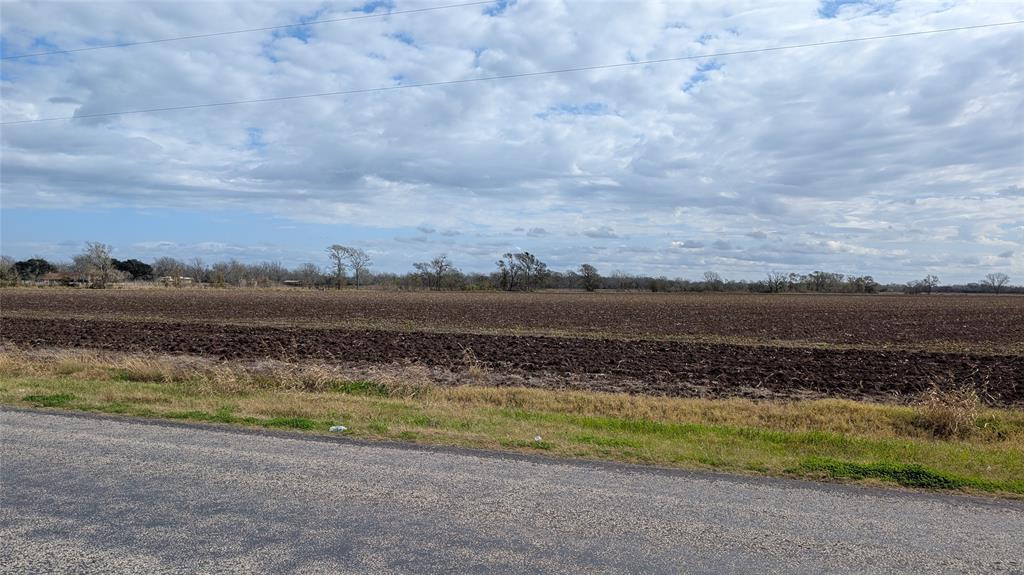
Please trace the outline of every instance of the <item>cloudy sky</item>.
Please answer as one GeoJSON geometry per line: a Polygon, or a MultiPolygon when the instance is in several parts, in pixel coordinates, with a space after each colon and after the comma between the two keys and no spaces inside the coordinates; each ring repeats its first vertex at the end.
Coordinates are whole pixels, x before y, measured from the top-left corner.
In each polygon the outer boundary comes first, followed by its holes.
{"type": "Polygon", "coordinates": [[[505,250],[530,250],[559,270],[590,262],[600,269],[694,278],[711,269],[731,278],[759,278],[769,271],[830,270],[901,282],[935,272],[944,282],[973,281],[994,270],[1024,280],[1024,25],[480,82],[97,118],[80,115],[396,86],[719,53],[1024,19],[1021,2],[883,1],[690,2],[520,0],[223,36],[26,58],[9,56],[432,7],[466,0],[369,2],[4,2],[2,6],[2,122],[74,116],[79,119],[2,125],[2,253],[65,260],[91,239],[113,244],[116,258],[164,256],[325,264],[324,246],[336,242],[365,248],[381,271],[406,271],[412,263],[445,252],[464,270],[487,270],[505,250]]]}

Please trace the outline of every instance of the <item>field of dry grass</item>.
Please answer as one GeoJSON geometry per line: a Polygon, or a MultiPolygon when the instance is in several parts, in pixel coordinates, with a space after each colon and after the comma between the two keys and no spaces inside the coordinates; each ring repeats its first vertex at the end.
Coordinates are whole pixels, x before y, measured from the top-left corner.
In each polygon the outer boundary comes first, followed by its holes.
{"type": "Polygon", "coordinates": [[[519,451],[687,468],[708,468],[746,473],[883,482],[915,487],[944,488],[1018,496],[1024,492],[1024,411],[986,408],[976,402],[923,395],[918,402],[901,406],[839,400],[777,401],[674,399],[621,394],[546,390],[472,385],[481,374],[469,369],[450,385],[437,385],[426,368],[415,366],[378,366],[355,372],[331,365],[299,365],[276,362],[240,363],[185,357],[158,357],[76,351],[20,352],[8,350],[0,354],[0,403],[18,406],[59,408],[227,424],[291,429],[311,433],[327,433],[329,426],[343,424],[353,437],[519,451]]]}

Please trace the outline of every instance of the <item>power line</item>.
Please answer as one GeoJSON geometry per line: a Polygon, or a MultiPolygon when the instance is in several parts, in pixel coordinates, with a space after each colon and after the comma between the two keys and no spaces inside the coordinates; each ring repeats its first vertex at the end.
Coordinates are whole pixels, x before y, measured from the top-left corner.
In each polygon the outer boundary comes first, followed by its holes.
{"type": "Polygon", "coordinates": [[[10,60],[51,55],[66,54],[103,49],[116,48],[162,43],[192,39],[197,39],[276,30],[301,27],[313,25],[383,17],[396,15],[418,13],[462,7],[476,6],[496,3],[499,0],[485,0],[464,3],[370,14],[349,17],[315,20],[301,23],[200,34],[143,41],[84,47],[75,49],[60,50],[23,54],[11,56],[1,56],[0,60],[10,60]]]}
{"type": "Polygon", "coordinates": [[[958,31],[1024,24],[1024,20],[1012,21],[934,30],[893,34],[781,46],[724,52],[702,55],[676,57],[610,64],[577,67],[552,70],[412,84],[307,94],[166,107],[34,119],[0,122],[0,125],[10,125],[93,118],[217,107],[305,99],[318,97],[351,95],[398,90],[402,89],[434,87],[490,81],[560,74],[565,73],[627,67],[759,53],[896,38],[953,32],[958,31]]]}

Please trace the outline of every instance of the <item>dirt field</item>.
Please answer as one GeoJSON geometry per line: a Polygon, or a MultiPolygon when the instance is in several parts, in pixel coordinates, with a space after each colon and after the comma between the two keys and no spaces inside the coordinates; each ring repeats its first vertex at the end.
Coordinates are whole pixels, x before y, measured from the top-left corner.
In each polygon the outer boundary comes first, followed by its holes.
{"type": "Polygon", "coordinates": [[[371,291],[319,292],[303,290],[216,290],[212,289],[94,290],[17,289],[0,291],[2,314],[53,317],[83,317],[282,325],[298,327],[329,327],[439,331],[551,334],[575,336],[588,335],[653,339],[664,337],[734,339],[741,343],[812,342],[880,346],[884,344],[930,347],[946,345],[980,351],[988,350],[1024,353],[1024,297],[953,296],[772,294],[516,293],[416,293],[371,291]]]}
{"type": "Polygon", "coordinates": [[[24,348],[65,347],[196,355],[228,359],[268,359],[347,363],[410,363],[456,370],[465,369],[467,349],[490,371],[516,374],[518,384],[583,388],[674,396],[843,397],[897,401],[914,396],[934,381],[967,383],[982,389],[991,404],[1024,405],[1024,354],[1018,350],[1024,338],[1024,298],[947,296],[805,296],[629,294],[487,294],[174,290],[120,291],[54,290],[4,290],[0,295],[3,314],[2,342],[24,348]]]}

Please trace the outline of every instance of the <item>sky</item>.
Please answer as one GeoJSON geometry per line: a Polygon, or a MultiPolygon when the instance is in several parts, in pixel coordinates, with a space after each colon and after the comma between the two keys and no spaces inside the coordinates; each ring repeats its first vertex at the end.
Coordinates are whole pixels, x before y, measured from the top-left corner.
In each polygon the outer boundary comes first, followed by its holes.
{"type": "MultiPolygon", "coordinates": [[[[696,279],[710,269],[730,279],[761,279],[769,272],[834,271],[898,283],[934,274],[944,283],[979,281],[987,272],[1006,272],[1014,283],[1024,282],[1024,25],[467,83],[97,118],[89,114],[387,87],[673,58],[1011,21],[1024,19],[1022,2],[897,1],[671,2],[519,0],[145,45],[2,60],[0,118],[5,123],[62,116],[77,119],[0,125],[0,253],[17,258],[71,259],[88,240],[109,243],[119,259],[161,257],[327,264],[325,246],[338,243],[364,248],[378,271],[408,272],[414,263],[445,253],[465,271],[490,271],[503,252],[527,250],[561,271],[590,262],[606,275],[616,271],[696,279]]],[[[357,2],[2,2],[0,50],[4,56],[377,14],[454,4],[467,0],[357,2]]]]}

